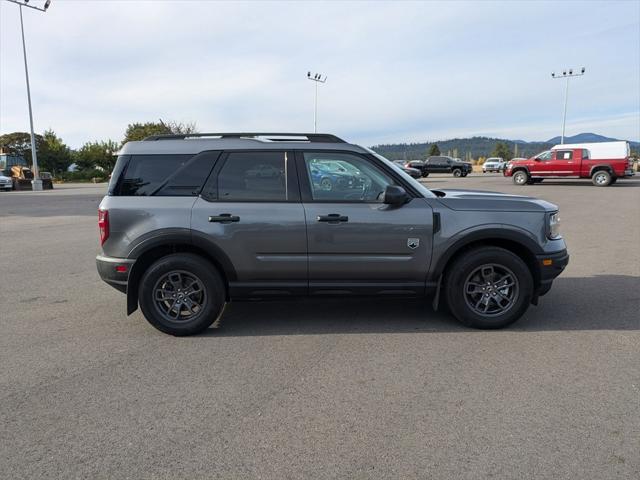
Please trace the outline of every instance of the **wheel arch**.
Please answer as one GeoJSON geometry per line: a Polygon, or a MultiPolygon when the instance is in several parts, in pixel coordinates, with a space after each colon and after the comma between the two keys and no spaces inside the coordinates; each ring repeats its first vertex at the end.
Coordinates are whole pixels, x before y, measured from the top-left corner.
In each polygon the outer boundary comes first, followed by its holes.
{"type": "Polygon", "coordinates": [[[589,177],[593,177],[593,176],[596,172],[601,171],[603,170],[608,172],[612,177],[612,178],[616,176],[615,174],[615,170],[608,164],[599,164],[591,167],[589,174],[589,177]]]}
{"type": "Polygon", "coordinates": [[[460,256],[473,249],[484,246],[491,246],[500,247],[512,252],[523,260],[531,272],[536,289],[540,284],[541,272],[536,255],[545,253],[537,242],[525,234],[514,230],[496,228],[487,230],[472,232],[459,239],[444,251],[436,263],[430,276],[432,280],[440,281],[441,277],[446,274],[448,267],[460,256]]]}
{"type": "Polygon", "coordinates": [[[224,252],[204,235],[193,231],[187,235],[171,235],[158,237],[154,237],[155,241],[144,242],[144,246],[138,245],[128,257],[136,259],[130,271],[127,283],[127,315],[133,313],[138,307],[138,295],[140,279],[146,270],[157,260],[172,253],[193,253],[209,261],[217,268],[223,279],[228,295],[229,287],[229,282],[237,279],[236,272],[230,260],[224,252]]]}

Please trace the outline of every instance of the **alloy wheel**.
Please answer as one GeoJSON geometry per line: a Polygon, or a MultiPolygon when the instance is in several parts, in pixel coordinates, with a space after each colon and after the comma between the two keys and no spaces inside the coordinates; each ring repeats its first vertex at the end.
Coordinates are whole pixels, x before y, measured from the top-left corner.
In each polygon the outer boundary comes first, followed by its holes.
{"type": "Polygon", "coordinates": [[[464,297],[467,304],[472,311],[483,316],[497,316],[505,313],[512,308],[518,298],[519,290],[519,283],[517,278],[511,270],[502,265],[496,264],[484,264],[473,270],[464,283],[464,297]]]}

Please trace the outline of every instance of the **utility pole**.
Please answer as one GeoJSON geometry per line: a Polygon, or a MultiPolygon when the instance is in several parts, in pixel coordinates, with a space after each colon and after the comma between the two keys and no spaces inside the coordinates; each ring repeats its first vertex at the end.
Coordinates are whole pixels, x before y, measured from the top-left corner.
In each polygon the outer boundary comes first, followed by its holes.
{"type": "Polygon", "coordinates": [[[564,144],[565,132],[566,120],[567,106],[568,102],[569,82],[570,77],[576,77],[581,76],[585,74],[585,67],[582,67],[580,73],[576,72],[574,73],[573,69],[566,70],[566,69],[562,71],[562,75],[559,74],[556,76],[555,72],[552,72],[552,78],[555,79],[566,78],[565,97],[564,105],[563,122],[562,129],[561,144],[564,144]]]}
{"type": "Polygon", "coordinates": [[[318,98],[318,85],[325,83],[327,79],[326,74],[323,79],[322,74],[316,73],[312,76],[310,70],[307,75],[307,79],[315,82],[315,90],[314,113],[314,133],[317,133],[317,120],[318,98]]]}
{"type": "Polygon", "coordinates": [[[32,153],[33,171],[34,177],[32,181],[32,189],[35,191],[39,191],[43,190],[42,181],[40,177],[37,159],[34,130],[32,107],[30,91],[30,86],[27,62],[26,46],[25,39],[22,8],[26,7],[43,12],[46,12],[51,3],[51,0],[46,0],[43,7],[41,8],[28,4],[29,0],[24,0],[20,1],[16,0],[6,0],[19,6],[21,31],[26,82],[28,102],[28,107],[30,124],[31,149],[32,153]]]}

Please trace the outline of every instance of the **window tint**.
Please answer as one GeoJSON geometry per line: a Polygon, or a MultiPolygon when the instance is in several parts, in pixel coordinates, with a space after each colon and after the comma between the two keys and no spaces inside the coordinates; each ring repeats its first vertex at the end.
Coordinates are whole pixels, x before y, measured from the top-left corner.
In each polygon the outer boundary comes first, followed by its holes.
{"type": "Polygon", "coordinates": [[[568,160],[572,159],[573,155],[573,151],[572,150],[568,150],[562,151],[560,150],[556,152],[556,160],[568,160]]]}
{"type": "Polygon", "coordinates": [[[391,177],[373,165],[371,161],[355,155],[335,152],[304,152],[304,159],[306,170],[311,187],[311,192],[313,200],[338,201],[364,201],[369,202],[382,201],[382,194],[387,186],[395,183],[391,177]],[[341,168],[336,168],[337,164],[341,168]]]}
{"type": "Polygon", "coordinates": [[[234,152],[229,155],[218,175],[217,184],[219,201],[286,201],[287,199],[286,152],[234,152]]]}
{"type": "MultiPolygon", "coordinates": [[[[123,176],[119,190],[119,195],[126,196],[146,196],[154,194],[165,182],[169,177],[185,165],[193,155],[132,155],[123,176]]],[[[205,178],[202,178],[200,183],[204,182],[205,178]]]]}

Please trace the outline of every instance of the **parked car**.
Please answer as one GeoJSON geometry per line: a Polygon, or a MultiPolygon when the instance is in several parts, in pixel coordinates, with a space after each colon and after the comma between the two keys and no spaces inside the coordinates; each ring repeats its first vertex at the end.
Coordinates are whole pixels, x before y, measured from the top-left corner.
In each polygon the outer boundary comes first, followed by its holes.
{"type": "Polygon", "coordinates": [[[402,170],[413,178],[421,178],[422,174],[420,170],[415,168],[409,167],[408,168],[405,164],[408,162],[401,160],[397,160],[393,162],[398,165],[402,170]]]}
{"type": "Polygon", "coordinates": [[[548,290],[569,261],[566,246],[559,231],[558,207],[543,200],[497,193],[456,190],[431,190],[399,171],[393,163],[372,151],[326,134],[281,134],[243,133],[157,136],[125,144],[119,154],[108,189],[97,210],[101,252],[96,258],[98,272],[104,281],[126,294],[128,315],[140,307],[146,319],[158,330],[174,335],[188,335],[203,331],[219,318],[227,302],[274,297],[371,295],[375,296],[431,296],[436,310],[442,301],[460,322],[474,328],[501,328],[515,321],[548,290]],[[318,180],[322,163],[338,162],[360,173],[361,189],[327,189],[318,180]],[[278,180],[249,174],[262,164],[280,173],[278,180]]]}
{"type": "Polygon", "coordinates": [[[3,175],[1,171],[0,174],[0,188],[1,190],[10,191],[12,190],[13,186],[11,177],[3,175]]]}
{"type": "Polygon", "coordinates": [[[502,158],[496,157],[490,157],[483,163],[482,167],[483,173],[492,172],[502,172],[506,166],[506,162],[502,158]]]}
{"type": "Polygon", "coordinates": [[[450,173],[456,177],[465,177],[472,172],[472,163],[465,162],[445,156],[430,156],[424,161],[420,167],[423,176],[427,176],[431,173],[450,173]]]}
{"type": "Polygon", "coordinates": [[[606,186],[615,184],[618,179],[634,176],[629,144],[625,141],[576,144],[563,144],[554,146],[551,150],[543,152],[529,159],[510,161],[505,171],[505,175],[513,178],[513,182],[518,185],[523,185],[542,182],[546,178],[565,178],[569,177],[584,178],[590,178],[595,186],[606,186]]]}

